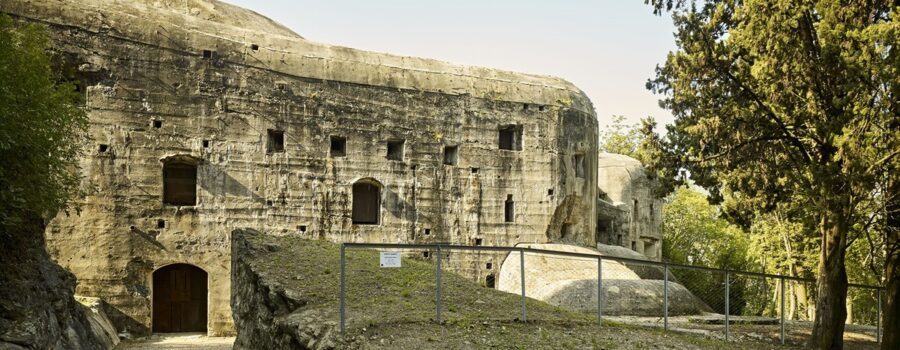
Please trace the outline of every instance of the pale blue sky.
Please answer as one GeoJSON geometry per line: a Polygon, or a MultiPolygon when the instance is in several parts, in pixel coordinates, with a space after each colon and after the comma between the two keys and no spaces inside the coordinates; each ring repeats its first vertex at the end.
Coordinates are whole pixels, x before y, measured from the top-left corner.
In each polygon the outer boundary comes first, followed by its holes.
{"type": "Polygon", "coordinates": [[[670,18],[653,15],[651,9],[640,0],[510,0],[506,1],[470,0],[437,1],[421,0],[340,0],[318,1],[296,0],[224,0],[248,8],[283,24],[309,40],[374,51],[432,58],[455,63],[561,77],[572,82],[585,91],[594,103],[601,126],[607,124],[612,114],[620,114],[635,122],[646,115],[652,115],[662,124],[672,122],[671,113],[658,107],[658,98],[645,89],[645,81],[653,75],[654,66],[664,60],[667,52],[674,49],[673,29],[670,18]]]}

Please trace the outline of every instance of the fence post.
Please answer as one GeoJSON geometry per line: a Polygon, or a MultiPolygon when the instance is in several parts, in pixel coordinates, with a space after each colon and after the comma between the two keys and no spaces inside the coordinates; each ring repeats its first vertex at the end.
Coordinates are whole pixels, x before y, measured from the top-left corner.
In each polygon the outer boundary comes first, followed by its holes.
{"type": "Polygon", "coordinates": [[[785,343],[785,279],[783,275],[780,278],[780,336],[782,345],[786,344],[785,343]]]}
{"type": "Polygon", "coordinates": [[[602,257],[598,256],[597,260],[598,264],[598,271],[597,275],[598,279],[597,294],[597,307],[598,327],[602,327],[602,309],[603,305],[602,300],[603,293],[602,292],[602,257]]]}
{"type": "Polygon", "coordinates": [[[725,292],[726,296],[725,301],[725,340],[728,341],[729,337],[729,325],[730,303],[730,273],[727,269],[725,272],[725,292]]]}
{"type": "Polygon", "coordinates": [[[876,342],[881,343],[882,334],[881,333],[881,321],[882,313],[881,298],[882,292],[880,287],[876,288],[877,294],[877,311],[876,342]]]}
{"type": "Polygon", "coordinates": [[[436,276],[436,319],[438,324],[441,324],[442,294],[441,295],[442,280],[442,259],[441,246],[437,244],[437,253],[436,276]]]}
{"type": "Polygon", "coordinates": [[[669,327],[668,326],[668,284],[669,266],[667,262],[664,265],[664,330],[668,331],[669,327]]]}
{"type": "Polygon", "coordinates": [[[525,251],[523,247],[520,251],[520,266],[521,282],[522,304],[522,321],[527,323],[526,300],[525,274],[525,266],[524,268],[525,261],[524,257],[525,251]]]}
{"type": "Polygon", "coordinates": [[[345,293],[346,295],[345,286],[345,246],[342,242],[340,249],[340,331],[342,335],[345,331],[345,293]]]}

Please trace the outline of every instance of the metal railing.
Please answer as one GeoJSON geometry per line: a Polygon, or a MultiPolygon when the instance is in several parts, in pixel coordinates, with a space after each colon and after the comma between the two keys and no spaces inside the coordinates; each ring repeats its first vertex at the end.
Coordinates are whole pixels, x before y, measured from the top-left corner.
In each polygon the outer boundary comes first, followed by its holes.
{"type": "MultiPolygon", "coordinates": [[[[622,257],[520,247],[488,246],[472,246],[448,244],[392,244],[370,243],[342,243],[340,250],[340,333],[346,332],[347,285],[346,280],[347,250],[402,250],[408,252],[436,252],[434,296],[435,304],[435,321],[440,324],[445,321],[442,317],[444,291],[442,287],[443,259],[449,259],[450,252],[461,252],[472,253],[485,252],[501,254],[519,253],[519,293],[521,297],[521,313],[518,318],[522,321],[528,321],[525,260],[526,253],[546,257],[581,259],[577,268],[585,268],[584,260],[596,260],[596,321],[602,326],[606,297],[604,291],[604,262],[615,262],[633,271],[650,268],[662,268],[662,315],[663,329],[670,330],[670,292],[673,288],[671,278],[676,278],[675,283],[685,280],[684,285],[696,284],[700,287],[685,287],[692,296],[703,300],[707,307],[724,315],[724,339],[729,340],[732,332],[733,316],[758,316],[763,315],[778,316],[778,331],[780,340],[783,345],[786,339],[786,311],[792,320],[805,320],[800,311],[811,312],[810,301],[816,298],[795,298],[794,294],[808,295],[809,289],[801,289],[816,283],[814,279],[791,276],[697,266],[622,257]],[[747,305],[746,300],[739,301],[744,305],[733,305],[732,287],[738,279],[744,279],[738,291],[741,295],[755,293],[763,295],[752,300],[761,301],[760,305],[747,305]],[[724,293],[720,294],[702,284],[720,286],[716,281],[710,282],[718,276],[724,277],[724,293]],[[791,300],[793,312],[786,310],[786,290],[789,286],[792,291],[791,300]],[[766,298],[771,291],[779,300],[770,304],[766,298]],[[691,271],[704,273],[702,278],[692,277],[691,271]],[[731,310],[737,310],[741,315],[733,315],[731,310]],[[796,306],[806,303],[805,310],[796,306]],[[795,288],[804,293],[794,293],[795,288]],[[750,282],[756,279],[756,285],[750,282]]],[[[883,287],[850,283],[848,287],[873,292],[876,309],[874,313],[875,341],[881,342],[881,296],[883,287]]]]}

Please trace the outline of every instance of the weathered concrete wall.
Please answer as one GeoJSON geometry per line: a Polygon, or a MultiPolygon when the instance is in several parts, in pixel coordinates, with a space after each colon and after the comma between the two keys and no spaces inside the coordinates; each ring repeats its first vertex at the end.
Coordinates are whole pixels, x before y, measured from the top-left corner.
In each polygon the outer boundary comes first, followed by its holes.
{"type": "Polygon", "coordinates": [[[598,185],[600,194],[597,205],[598,224],[597,229],[597,244],[619,245],[640,253],[654,260],[660,260],[662,245],[661,227],[662,223],[661,212],[663,201],[652,193],[652,184],[639,161],[627,156],[608,153],[600,153],[598,159],[598,185]]]}
{"type": "MultiPolygon", "coordinates": [[[[526,252],[524,258],[526,296],[572,310],[596,312],[598,290],[597,259],[526,252]]],[[[664,305],[663,271],[659,267],[603,259],[602,263],[603,295],[603,312],[607,315],[662,316],[664,305]]],[[[712,310],[670,275],[669,284],[669,315],[695,315],[712,310]]],[[[517,294],[521,294],[521,257],[519,252],[510,252],[503,262],[499,272],[497,290],[517,294]]],[[[608,246],[602,251],[584,247],[559,244],[519,244],[520,247],[603,256],[635,258],[624,249],[612,249],[608,246]]]]}
{"type": "MultiPolygon", "coordinates": [[[[85,96],[92,140],[81,163],[87,195],[80,200],[81,212],[56,217],[46,233],[53,256],[78,277],[78,294],[101,297],[113,306],[109,316],[119,329],[138,334],[151,331],[152,272],[171,263],[192,263],[209,275],[209,333],[216,336],[234,332],[229,304],[230,274],[229,231],[244,227],[336,241],[395,242],[450,242],[460,244],[512,245],[517,243],[563,241],[590,246],[595,244],[597,124],[590,101],[575,87],[561,79],[447,64],[439,61],[374,53],[310,42],[266,18],[244,9],[214,1],[106,1],[4,0],[0,10],[20,20],[47,23],[63,66],[72,69],[85,96]],[[196,207],[163,205],[162,159],[178,154],[199,160],[196,207]],[[351,184],[360,179],[374,179],[382,185],[381,225],[354,225],[351,221],[351,184]],[[519,124],[523,135],[522,151],[498,150],[498,127],[519,124]],[[402,161],[385,160],[386,140],[405,139],[405,154],[402,161]],[[268,129],[284,131],[284,153],[266,153],[268,129]],[[346,137],[346,157],[329,157],[329,136],[346,137]],[[442,152],[445,145],[459,145],[458,164],[442,165],[442,152]],[[515,222],[504,221],[504,202],[510,194],[515,202],[515,222]],[[576,174],[575,156],[584,157],[582,176],[576,174]]],[[[482,260],[498,262],[496,257],[460,255],[450,266],[478,281],[491,273],[482,260]]]]}

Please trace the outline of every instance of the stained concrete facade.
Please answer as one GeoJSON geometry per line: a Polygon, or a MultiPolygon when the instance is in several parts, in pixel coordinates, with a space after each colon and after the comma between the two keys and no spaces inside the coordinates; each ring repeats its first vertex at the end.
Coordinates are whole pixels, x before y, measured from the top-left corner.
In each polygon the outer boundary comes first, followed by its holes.
{"type": "Polygon", "coordinates": [[[652,181],[646,175],[644,168],[638,160],[624,155],[600,152],[598,158],[598,187],[596,240],[598,244],[621,246],[640,253],[653,260],[661,260],[662,238],[661,233],[662,219],[661,214],[663,201],[654,195],[652,188],[652,181]]]}
{"type": "MultiPolygon", "coordinates": [[[[86,0],[3,0],[0,9],[18,20],[48,25],[60,65],[71,72],[85,98],[90,138],[80,163],[86,195],[78,201],[81,211],[55,217],[46,234],[51,255],[78,277],[77,294],[102,298],[113,307],[106,311],[119,331],[141,334],[153,331],[153,272],[172,264],[193,264],[208,273],[208,333],[222,336],[235,331],[230,310],[230,232],[237,228],[345,242],[441,242],[492,245],[559,242],[590,246],[596,245],[597,168],[597,122],[590,102],[580,90],[562,79],[455,65],[433,60],[376,53],[312,42],[254,12],[216,1],[86,0]],[[180,164],[196,170],[195,206],[165,204],[164,170],[167,164],[180,164]],[[378,188],[377,224],[353,224],[353,186],[360,182],[378,188]],[[332,140],[344,140],[344,156],[333,150],[332,140]],[[454,159],[444,159],[457,146],[454,159]],[[396,142],[403,143],[398,159],[396,142]]],[[[454,255],[448,266],[478,281],[494,273],[485,262],[500,266],[501,255],[454,255]]]]}

